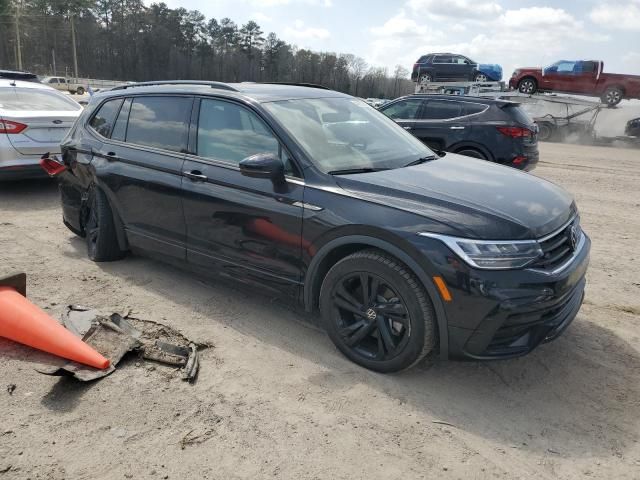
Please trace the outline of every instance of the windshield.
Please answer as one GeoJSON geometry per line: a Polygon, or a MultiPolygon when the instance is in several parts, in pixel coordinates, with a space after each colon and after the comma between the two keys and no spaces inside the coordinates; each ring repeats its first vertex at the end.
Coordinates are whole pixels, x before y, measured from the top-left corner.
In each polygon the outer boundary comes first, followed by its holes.
{"type": "Polygon", "coordinates": [[[376,169],[388,169],[399,168],[421,158],[434,156],[434,153],[418,140],[386,116],[360,100],[349,98],[321,98],[319,99],[297,99],[265,103],[264,106],[299,143],[311,160],[324,172],[333,172],[343,170],[376,169]]]}
{"type": "Polygon", "coordinates": [[[77,111],[83,108],[74,101],[55,91],[33,88],[21,88],[11,87],[9,88],[0,88],[0,109],[15,111],[77,111]]]}

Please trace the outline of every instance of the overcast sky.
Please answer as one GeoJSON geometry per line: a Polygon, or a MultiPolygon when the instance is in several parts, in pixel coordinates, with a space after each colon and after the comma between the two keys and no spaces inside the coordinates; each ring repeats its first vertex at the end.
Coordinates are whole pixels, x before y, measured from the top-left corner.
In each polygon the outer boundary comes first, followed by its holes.
{"type": "Polygon", "coordinates": [[[390,72],[397,63],[410,69],[418,57],[428,52],[447,51],[464,54],[481,63],[500,63],[507,78],[515,67],[546,65],[560,59],[601,59],[605,61],[605,71],[640,74],[640,0],[580,0],[566,1],[522,0],[270,0],[164,0],[169,6],[200,10],[209,18],[228,17],[240,24],[252,19],[259,23],[265,33],[272,31],[288,42],[318,51],[332,51],[359,55],[372,65],[388,67],[390,72]]]}

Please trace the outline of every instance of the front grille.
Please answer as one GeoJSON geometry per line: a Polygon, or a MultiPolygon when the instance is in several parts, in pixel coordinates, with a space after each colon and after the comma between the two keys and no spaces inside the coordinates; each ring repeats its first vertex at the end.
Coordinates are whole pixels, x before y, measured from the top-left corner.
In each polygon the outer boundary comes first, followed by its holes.
{"type": "Polygon", "coordinates": [[[547,270],[552,270],[561,265],[571,257],[582,235],[582,230],[581,230],[578,217],[576,219],[559,232],[539,242],[541,248],[544,255],[530,266],[547,270]]]}

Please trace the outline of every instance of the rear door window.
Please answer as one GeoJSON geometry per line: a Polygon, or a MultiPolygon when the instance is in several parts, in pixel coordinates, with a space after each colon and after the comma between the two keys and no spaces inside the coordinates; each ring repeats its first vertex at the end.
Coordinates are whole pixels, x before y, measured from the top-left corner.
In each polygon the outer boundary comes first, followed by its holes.
{"type": "Polygon", "coordinates": [[[123,101],[124,100],[120,98],[105,102],[98,110],[89,123],[91,128],[100,135],[106,138],[110,137],[114,122],[123,101]]]}
{"type": "Polygon", "coordinates": [[[433,63],[448,63],[446,64],[452,63],[452,57],[449,55],[438,55],[434,57],[434,59],[433,63]]]}
{"type": "Polygon", "coordinates": [[[462,110],[461,103],[454,101],[449,101],[429,100],[426,104],[421,113],[421,119],[430,120],[441,120],[454,118],[462,116],[461,114],[462,110]]]}
{"type": "Polygon", "coordinates": [[[393,104],[383,110],[383,113],[394,120],[414,120],[423,101],[422,99],[406,99],[393,104]]]}
{"type": "Polygon", "coordinates": [[[184,97],[150,96],[134,98],[131,107],[126,135],[126,142],[169,150],[178,152],[186,150],[187,144],[188,128],[192,105],[192,97],[184,97]]]}

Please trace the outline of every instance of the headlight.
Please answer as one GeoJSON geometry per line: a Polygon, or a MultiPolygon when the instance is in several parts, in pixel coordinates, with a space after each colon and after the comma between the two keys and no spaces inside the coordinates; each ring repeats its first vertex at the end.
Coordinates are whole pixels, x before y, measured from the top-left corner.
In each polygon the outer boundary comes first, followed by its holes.
{"type": "Polygon", "coordinates": [[[498,270],[522,268],[544,255],[537,241],[533,240],[519,241],[486,241],[461,238],[429,233],[419,233],[419,235],[434,238],[440,240],[472,267],[480,269],[498,270]]]}

